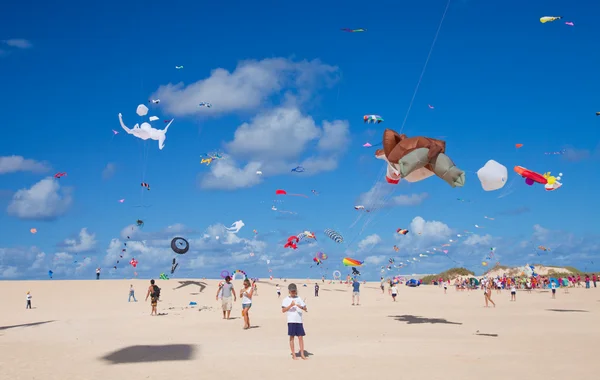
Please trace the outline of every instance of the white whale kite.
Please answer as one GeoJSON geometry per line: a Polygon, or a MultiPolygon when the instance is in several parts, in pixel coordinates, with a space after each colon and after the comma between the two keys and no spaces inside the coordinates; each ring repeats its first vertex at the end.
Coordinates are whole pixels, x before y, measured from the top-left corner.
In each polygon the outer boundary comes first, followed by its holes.
{"type": "Polygon", "coordinates": [[[228,232],[233,233],[238,233],[241,229],[245,225],[242,220],[240,220],[235,222],[228,228],[226,228],[228,232]]]}
{"type": "Polygon", "coordinates": [[[136,124],[131,130],[126,126],[123,121],[122,115],[120,112],[118,115],[121,126],[127,133],[136,137],[143,140],[147,140],[149,139],[153,140],[158,141],[159,149],[163,150],[167,132],[174,119],[169,122],[165,128],[161,130],[153,128],[149,123],[145,122],[140,125],[136,124]]]}

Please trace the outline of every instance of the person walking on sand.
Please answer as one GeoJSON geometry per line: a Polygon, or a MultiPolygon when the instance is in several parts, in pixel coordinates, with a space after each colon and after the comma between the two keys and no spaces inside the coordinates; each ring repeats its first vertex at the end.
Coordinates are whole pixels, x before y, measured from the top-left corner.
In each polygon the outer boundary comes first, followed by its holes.
{"type": "Polygon", "coordinates": [[[228,320],[230,319],[230,315],[232,308],[232,298],[233,296],[233,301],[237,301],[233,284],[231,282],[231,277],[226,275],[225,283],[220,286],[217,292],[216,298],[217,302],[219,299],[219,295],[221,295],[222,302],[222,306],[223,318],[228,320]]]}
{"type": "Polygon", "coordinates": [[[278,296],[279,299],[281,295],[281,290],[279,285],[277,283],[276,287],[276,291],[278,296]]]}
{"type": "Polygon", "coordinates": [[[592,279],[594,287],[595,288],[597,287],[597,283],[598,279],[597,275],[595,273],[592,275],[592,279]]]}
{"type": "Polygon", "coordinates": [[[555,299],[556,297],[556,284],[553,280],[550,284],[552,295],[552,297],[550,298],[555,299]]]}
{"type": "Polygon", "coordinates": [[[447,294],[447,282],[444,281],[443,284],[444,294],[447,294]]]}
{"type": "Polygon", "coordinates": [[[244,321],[244,329],[246,330],[250,328],[249,311],[252,305],[252,299],[254,290],[252,285],[248,279],[245,279],[243,283],[244,287],[240,292],[240,296],[242,299],[242,314],[244,321]]]}
{"type": "Polygon", "coordinates": [[[314,287],[315,297],[317,297],[319,296],[319,287],[318,283],[315,283],[315,289],[314,287]]]}
{"type": "Polygon", "coordinates": [[[137,302],[137,300],[135,296],[135,292],[134,288],[132,284],[130,284],[129,295],[128,302],[130,302],[133,296],[134,302],[137,302]]]}
{"type": "Polygon", "coordinates": [[[99,280],[100,276],[101,267],[100,269],[99,266],[96,270],[96,280],[99,280]]]}
{"type": "Polygon", "coordinates": [[[296,284],[292,283],[288,286],[289,296],[284,299],[282,303],[282,312],[287,314],[288,329],[289,343],[291,351],[292,360],[297,360],[297,358],[294,343],[294,338],[297,337],[299,342],[300,356],[303,360],[307,360],[304,348],[304,341],[305,331],[303,327],[303,320],[302,318],[303,312],[307,312],[307,307],[304,301],[298,295],[296,284]]]}
{"type": "Polygon", "coordinates": [[[26,295],[26,309],[30,309],[32,308],[31,303],[32,296],[31,295],[29,291],[28,291],[26,295]]]}
{"type": "Polygon", "coordinates": [[[485,308],[489,307],[489,302],[491,302],[494,306],[495,307],[496,306],[494,301],[491,299],[492,291],[492,281],[487,282],[487,286],[484,286],[485,308]]]}
{"type": "Polygon", "coordinates": [[[152,315],[156,316],[157,314],[157,303],[159,299],[160,295],[160,288],[156,285],[155,284],[155,280],[151,279],[150,283],[145,300],[146,302],[150,296],[151,300],[151,317],[152,315]]]}
{"type": "Polygon", "coordinates": [[[352,298],[352,305],[355,305],[355,301],[356,299],[356,304],[357,306],[360,305],[360,282],[355,278],[354,277],[352,284],[353,289],[352,298]]]}
{"type": "Polygon", "coordinates": [[[391,293],[393,301],[394,302],[396,302],[396,297],[398,293],[398,290],[395,284],[394,284],[391,289],[391,293]]]}

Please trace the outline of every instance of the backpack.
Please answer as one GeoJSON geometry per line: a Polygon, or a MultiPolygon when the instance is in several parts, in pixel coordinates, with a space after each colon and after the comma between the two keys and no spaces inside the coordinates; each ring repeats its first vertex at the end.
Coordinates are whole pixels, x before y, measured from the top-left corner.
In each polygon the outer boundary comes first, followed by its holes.
{"type": "Polygon", "coordinates": [[[158,299],[160,296],[160,290],[161,290],[157,285],[153,285],[153,296],[158,299]]]}

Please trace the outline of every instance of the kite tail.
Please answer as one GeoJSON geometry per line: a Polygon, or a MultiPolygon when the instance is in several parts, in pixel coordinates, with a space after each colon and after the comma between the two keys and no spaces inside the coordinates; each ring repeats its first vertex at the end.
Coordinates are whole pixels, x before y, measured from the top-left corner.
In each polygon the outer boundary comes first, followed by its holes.
{"type": "Polygon", "coordinates": [[[121,127],[129,134],[131,134],[131,130],[128,128],[126,126],[123,121],[121,112],[118,115],[121,127]]]}
{"type": "Polygon", "coordinates": [[[294,196],[298,196],[307,198],[309,197],[303,194],[289,194],[287,195],[294,196]]]}
{"type": "Polygon", "coordinates": [[[166,134],[170,125],[171,125],[174,120],[175,119],[172,119],[163,130],[164,132],[164,134],[166,134]]]}

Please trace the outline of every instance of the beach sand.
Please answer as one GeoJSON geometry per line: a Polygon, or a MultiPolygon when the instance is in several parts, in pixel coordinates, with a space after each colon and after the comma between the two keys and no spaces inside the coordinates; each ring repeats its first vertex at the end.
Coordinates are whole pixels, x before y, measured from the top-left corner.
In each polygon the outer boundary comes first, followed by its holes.
{"type": "MultiPolygon", "coordinates": [[[[517,292],[517,302],[509,302],[510,292],[493,293],[497,308],[483,308],[483,291],[457,292],[451,287],[445,296],[438,286],[411,288],[400,285],[398,302],[393,303],[387,293],[381,294],[378,282],[361,285],[361,306],[351,306],[351,292],[348,285],[321,283],[320,298],[313,297],[313,282],[302,288],[305,281],[297,281],[300,296],[306,300],[309,310],[304,316],[306,350],[310,355],[307,361],[291,359],[288,344],[286,316],[281,313],[281,301],[287,293],[287,283],[278,280],[261,282],[250,313],[252,328],[244,332],[239,299],[232,312],[233,320],[223,320],[219,303],[215,299],[218,280],[157,280],[162,290],[158,317],[150,317],[150,303],[144,301],[149,280],[33,281],[0,281],[0,294],[3,302],[0,320],[0,379],[82,380],[89,379],[131,380],[144,379],[203,379],[236,378],[268,380],[285,378],[322,379],[422,378],[427,379],[503,379],[509,376],[560,379],[594,375],[600,366],[595,349],[600,341],[600,289],[571,289],[568,295],[559,290],[554,301],[549,291],[517,292]],[[138,302],[127,303],[129,284],[134,285],[138,302]],[[31,291],[33,310],[25,310],[26,291],[31,291]],[[274,283],[279,283],[284,294],[278,300],[274,283]],[[190,301],[197,301],[198,307],[187,307],[190,301]]],[[[241,280],[233,282],[238,293],[241,287],[241,280]]]]}

